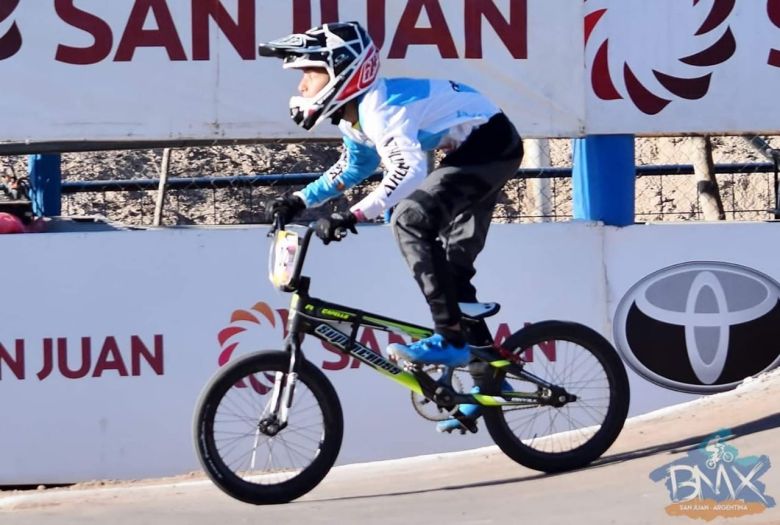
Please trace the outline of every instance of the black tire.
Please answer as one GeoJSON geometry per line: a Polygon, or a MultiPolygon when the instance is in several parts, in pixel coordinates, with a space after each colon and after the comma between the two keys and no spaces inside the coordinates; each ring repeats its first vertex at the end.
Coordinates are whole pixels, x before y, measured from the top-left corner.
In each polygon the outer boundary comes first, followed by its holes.
{"type": "Polygon", "coordinates": [[[343,412],[335,390],[323,373],[310,362],[303,360],[297,363],[297,379],[288,419],[288,425],[272,437],[259,430],[277,372],[286,373],[289,367],[289,354],[280,350],[249,354],[229,363],[215,374],[205,387],[196,405],[194,417],[194,442],[197,455],[204,470],[215,484],[227,494],[241,501],[255,505],[286,503],[311,491],[326,475],[336,461],[343,438],[343,412]],[[258,469],[255,460],[267,448],[268,454],[258,469]],[[291,466],[280,466],[276,462],[290,460],[291,466]],[[310,445],[315,449],[307,453],[302,448],[310,445]]]}
{"type": "MultiPolygon", "coordinates": [[[[502,451],[515,461],[527,467],[549,473],[565,471],[585,466],[602,455],[618,437],[627,416],[630,397],[628,380],[623,364],[614,348],[606,339],[592,329],[576,323],[557,321],[547,321],[528,326],[512,335],[502,346],[514,354],[533,349],[534,361],[526,364],[525,369],[544,380],[564,388],[571,394],[577,395],[578,399],[559,408],[548,405],[514,410],[509,407],[486,408],[484,413],[485,423],[492,438],[502,451]],[[511,419],[516,413],[527,417],[516,424],[511,419]],[[555,351],[555,358],[547,360],[542,348],[551,354],[555,351]],[[557,421],[570,424],[568,428],[560,429],[557,421]],[[569,374],[573,372],[583,374],[575,380],[569,374]],[[551,427],[546,430],[538,430],[548,421],[551,427]],[[598,383],[585,383],[592,376],[598,383]],[[573,371],[562,370],[568,363],[573,371]],[[568,444],[556,442],[568,440],[568,444]]],[[[493,394],[498,394],[505,379],[518,391],[533,391],[534,385],[500,369],[495,369],[495,378],[490,383],[493,394]]]]}

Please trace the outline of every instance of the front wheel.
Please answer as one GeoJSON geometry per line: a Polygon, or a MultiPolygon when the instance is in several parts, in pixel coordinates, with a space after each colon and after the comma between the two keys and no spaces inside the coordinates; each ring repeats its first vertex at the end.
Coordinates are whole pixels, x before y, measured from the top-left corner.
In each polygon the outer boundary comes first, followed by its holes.
{"type": "Polygon", "coordinates": [[[194,438],[197,455],[206,473],[219,488],[236,499],[253,504],[285,503],[306,494],[320,482],[335,463],[343,439],[343,416],[340,402],[332,385],[322,372],[305,359],[297,362],[295,380],[289,380],[290,353],[275,351],[250,354],[229,363],[215,375],[205,387],[197,403],[194,418],[194,438]],[[289,392],[290,405],[285,418],[279,399],[283,398],[285,391],[289,392]]]}
{"type": "MultiPolygon", "coordinates": [[[[502,451],[515,461],[530,468],[546,472],[559,472],[581,467],[601,456],[618,437],[627,416],[629,401],[629,385],[624,366],[617,353],[606,339],[588,327],[575,323],[559,321],[547,321],[528,326],[511,336],[502,346],[524,360],[523,369],[541,379],[563,389],[577,399],[564,403],[540,403],[535,406],[505,406],[486,408],[484,415],[486,426],[492,438],[502,451]]],[[[499,367],[495,372],[495,380],[489,382],[497,392],[507,390],[505,379],[515,392],[532,392],[540,388],[535,384],[499,367]]]]}

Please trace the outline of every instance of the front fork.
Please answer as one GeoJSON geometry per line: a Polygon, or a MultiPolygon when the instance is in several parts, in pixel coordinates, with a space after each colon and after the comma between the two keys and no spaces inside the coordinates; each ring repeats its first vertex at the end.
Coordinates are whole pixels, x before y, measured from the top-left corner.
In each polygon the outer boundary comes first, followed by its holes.
{"type": "Polygon", "coordinates": [[[290,357],[286,373],[280,370],[276,372],[268,410],[259,424],[259,430],[266,435],[273,436],[286,427],[288,423],[289,411],[293,401],[297,378],[296,371],[298,360],[303,359],[301,344],[302,335],[299,331],[299,322],[296,307],[299,299],[297,295],[293,295],[288,322],[288,335],[285,340],[284,349],[290,357]]]}
{"type": "Polygon", "coordinates": [[[287,372],[277,371],[275,375],[274,385],[271,396],[269,417],[277,421],[280,430],[287,426],[289,411],[293,401],[297,379],[296,366],[297,360],[301,358],[300,338],[296,332],[291,332],[288,336],[285,342],[285,349],[290,357],[288,368],[287,372]]]}
{"type": "Polygon", "coordinates": [[[300,297],[296,292],[291,297],[288,322],[288,334],[285,340],[284,349],[290,356],[288,369],[285,373],[280,371],[276,373],[274,383],[270,405],[270,411],[266,419],[277,422],[279,431],[287,426],[290,408],[292,404],[297,380],[296,368],[298,360],[304,359],[301,348],[301,342],[303,335],[300,330],[300,318],[297,314],[300,297]]]}
{"type": "Polygon", "coordinates": [[[270,416],[278,422],[279,431],[287,426],[289,411],[292,403],[297,377],[295,372],[282,373],[277,371],[272,394],[270,416]]]}

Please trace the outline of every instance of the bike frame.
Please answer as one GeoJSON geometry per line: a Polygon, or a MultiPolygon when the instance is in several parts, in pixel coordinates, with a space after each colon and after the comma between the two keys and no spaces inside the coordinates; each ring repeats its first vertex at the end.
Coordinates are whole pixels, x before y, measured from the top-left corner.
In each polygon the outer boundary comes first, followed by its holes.
{"type": "Polygon", "coordinates": [[[404,369],[356,341],[359,328],[364,327],[401,334],[418,339],[428,337],[434,333],[431,329],[383,316],[310,297],[308,293],[310,278],[300,275],[313,231],[310,226],[303,237],[298,258],[289,284],[279,289],[293,293],[290,304],[285,348],[291,355],[290,374],[294,374],[296,361],[303,356],[301,344],[303,334],[309,334],[327,343],[364,363],[374,370],[432,401],[444,409],[453,412],[459,404],[474,404],[490,407],[511,405],[520,408],[528,408],[560,402],[561,389],[525,370],[520,359],[507,359],[512,355],[504,350],[504,357],[494,345],[472,347],[472,356],[494,368],[502,368],[520,378],[536,385],[535,392],[503,392],[498,396],[477,393],[469,394],[455,392],[451,385],[452,370],[445,367],[441,378],[437,381],[418,367],[404,369]]]}

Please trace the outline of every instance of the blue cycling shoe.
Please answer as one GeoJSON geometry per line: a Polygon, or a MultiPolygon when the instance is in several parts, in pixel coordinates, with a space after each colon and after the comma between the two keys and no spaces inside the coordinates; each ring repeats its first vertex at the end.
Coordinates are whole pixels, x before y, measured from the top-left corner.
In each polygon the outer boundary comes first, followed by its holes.
{"type": "MultiPolygon", "coordinates": [[[[450,433],[457,430],[464,434],[468,429],[455,417],[450,418],[439,422],[436,427],[437,432],[445,433],[450,433]]],[[[462,404],[458,406],[458,411],[472,421],[476,421],[482,414],[481,406],[472,404],[462,404]]],[[[501,391],[512,391],[511,385],[504,379],[501,386],[501,391]]],[[[470,393],[475,394],[480,392],[480,388],[476,386],[471,389],[470,393]]]]}
{"type": "Polygon", "coordinates": [[[443,365],[449,367],[465,366],[470,361],[471,355],[469,346],[465,344],[461,347],[457,347],[451,344],[441,334],[435,334],[429,337],[407,345],[395,343],[388,346],[387,350],[390,357],[396,360],[401,359],[419,364],[430,365],[443,365]]]}

